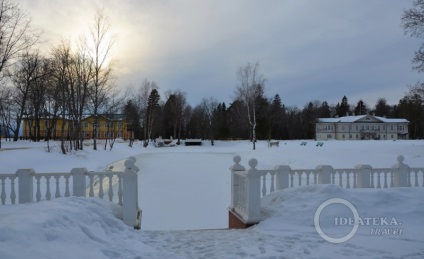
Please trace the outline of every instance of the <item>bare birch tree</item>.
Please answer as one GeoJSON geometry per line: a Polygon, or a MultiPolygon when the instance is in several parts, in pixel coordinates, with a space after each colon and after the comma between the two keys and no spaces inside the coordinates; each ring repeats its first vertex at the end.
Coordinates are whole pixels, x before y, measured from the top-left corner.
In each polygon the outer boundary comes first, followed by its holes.
{"type": "Polygon", "coordinates": [[[12,116],[16,122],[15,127],[11,128],[14,134],[14,141],[17,141],[19,137],[20,128],[22,120],[24,116],[30,114],[34,110],[30,105],[30,97],[34,95],[32,91],[37,80],[39,80],[40,75],[38,73],[41,61],[38,54],[31,53],[28,51],[26,51],[12,69],[8,70],[8,75],[14,87],[12,93],[13,91],[13,96],[11,98],[13,101],[13,105],[12,116]]]}
{"type": "Polygon", "coordinates": [[[112,57],[112,50],[115,43],[115,36],[111,34],[110,25],[108,20],[101,9],[94,17],[94,21],[90,29],[90,38],[86,40],[85,45],[88,51],[90,59],[92,60],[94,67],[94,72],[93,83],[90,96],[91,96],[92,115],[94,116],[93,135],[93,146],[94,150],[97,150],[97,138],[98,116],[102,105],[104,104],[111,89],[113,76],[112,75],[113,66],[112,57]]]}
{"type": "Polygon", "coordinates": [[[258,102],[259,98],[263,96],[264,92],[264,86],[265,80],[262,74],[259,74],[259,64],[257,61],[254,65],[249,63],[239,68],[236,74],[239,81],[239,85],[236,89],[235,93],[237,98],[242,101],[245,106],[251,131],[251,140],[253,143],[253,150],[255,150],[256,138],[257,114],[258,106],[258,102]]]}
{"type": "Polygon", "coordinates": [[[73,60],[69,42],[62,42],[58,47],[53,50],[52,66],[53,72],[53,86],[57,94],[56,99],[58,111],[60,117],[62,121],[60,130],[61,134],[60,141],[61,139],[61,150],[63,154],[67,153],[65,142],[67,138],[68,132],[65,121],[67,121],[68,106],[69,92],[68,90],[71,83],[71,79],[69,76],[69,72],[71,68],[73,60]]]}
{"type": "Polygon", "coordinates": [[[84,114],[87,113],[88,107],[89,91],[93,81],[94,69],[93,63],[89,57],[87,51],[84,47],[80,46],[78,52],[72,55],[71,72],[69,76],[74,78],[69,80],[74,83],[69,84],[70,90],[70,95],[72,102],[70,102],[70,114],[74,123],[74,133],[75,149],[83,150],[83,141],[85,137],[83,131],[82,122],[84,114]]]}

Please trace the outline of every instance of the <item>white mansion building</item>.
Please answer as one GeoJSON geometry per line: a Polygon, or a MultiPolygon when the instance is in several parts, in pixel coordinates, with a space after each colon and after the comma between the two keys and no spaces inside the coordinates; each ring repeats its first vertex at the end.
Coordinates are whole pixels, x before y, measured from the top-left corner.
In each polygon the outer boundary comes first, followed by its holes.
{"type": "Polygon", "coordinates": [[[388,140],[407,139],[409,138],[408,129],[408,125],[409,121],[405,119],[400,119],[394,118],[392,119],[370,115],[362,115],[358,116],[349,116],[334,118],[319,118],[316,124],[316,140],[327,140],[331,139],[340,140],[367,140],[371,139],[388,140]]]}

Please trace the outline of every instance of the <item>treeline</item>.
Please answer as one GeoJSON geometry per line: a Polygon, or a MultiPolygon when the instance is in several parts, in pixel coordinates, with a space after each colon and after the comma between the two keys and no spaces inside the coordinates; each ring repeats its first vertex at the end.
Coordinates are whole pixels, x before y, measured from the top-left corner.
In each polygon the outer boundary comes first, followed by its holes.
{"type": "MultiPolygon", "coordinates": [[[[132,110],[133,123],[136,123],[136,138],[146,140],[160,136],[168,138],[172,136],[176,139],[197,138],[211,140],[213,145],[213,140],[246,139],[253,139],[252,132],[247,116],[246,104],[239,100],[235,100],[228,105],[213,98],[205,98],[197,105],[193,107],[186,103],[186,94],[180,91],[167,92],[164,100],[160,100],[156,88],[151,91],[151,96],[147,96],[147,105],[145,109],[136,105],[139,101],[131,100],[127,101],[125,110],[132,110]],[[153,100],[152,95],[156,97],[154,103],[148,100],[153,100]],[[146,131],[151,132],[147,135],[142,133],[146,131]]],[[[271,139],[315,139],[315,124],[318,118],[325,118],[364,115],[369,114],[382,117],[393,118],[404,118],[410,121],[409,127],[410,137],[415,139],[424,137],[424,114],[423,97],[417,94],[417,87],[411,87],[409,95],[404,96],[397,105],[389,105],[384,98],[379,98],[372,107],[360,100],[355,104],[350,104],[344,95],[340,102],[332,106],[326,101],[310,101],[301,108],[294,106],[287,106],[283,104],[278,93],[272,99],[261,95],[256,102],[256,139],[266,140],[271,139]]],[[[146,80],[144,86],[151,84],[146,80]]],[[[140,95],[136,99],[143,99],[140,95]]],[[[143,85],[140,89],[146,89],[143,85]]]]}

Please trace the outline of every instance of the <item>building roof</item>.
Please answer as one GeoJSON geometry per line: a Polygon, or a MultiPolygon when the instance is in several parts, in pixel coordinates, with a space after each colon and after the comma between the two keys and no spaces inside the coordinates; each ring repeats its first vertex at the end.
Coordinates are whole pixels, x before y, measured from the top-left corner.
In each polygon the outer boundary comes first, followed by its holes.
{"type": "Polygon", "coordinates": [[[358,122],[362,120],[367,117],[375,119],[373,120],[375,121],[379,121],[387,123],[409,123],[409,121],[405,119],[401,118],[388,118],[370,115],[360,115],[358,116],[349,116],[334,118],[320,118],[319,117],[318,122],[327,123],[351,123],[358,122]]]}

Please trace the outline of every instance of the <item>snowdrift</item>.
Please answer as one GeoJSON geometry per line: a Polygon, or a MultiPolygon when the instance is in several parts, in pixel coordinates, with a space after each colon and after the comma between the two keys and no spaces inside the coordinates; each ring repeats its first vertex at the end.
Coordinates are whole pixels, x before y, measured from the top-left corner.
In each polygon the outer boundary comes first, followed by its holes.
{"type": "MultiPolygon", "coordinates": [[[[276,192],[262,199],[263,212],[267,219],[247,230],[206,230],[184,231],[137,231],[127,226],[117,218],[118,209],[115,205],[96,198],[61,198],[36,204],[14,205],[7,205],[0,210],[0,258],[96,258],[134,258],[138,257],[153,258],[215,258],[272,257],[283,258],[330,257],[399,258],[421,258],[424,254],[424,227],[421,223],[424,213],[424,188],[400,188],[376,190],[354,189],[343,189],[334,185],[313,185],[276,192]],[[322,239],[315,230],[314,223],[315,212],[321,203],[335,197],[345,199],[353,203],[362,218],[395,218],[400,225],[394,226],[376,225],[362,225],[352,239],[342,244],[332,244],[322,239]],[[403,229],[402,235],[370,235],[371,228],[385,228],[394,227],[403,229]]],[[[321,216],[321,227],[329,231],[329,235],[342,235],[348,232],[353,226],[334,226],[334,218],[352,217],[352,213],[344,206],[334,205],[324,210],[321,216]]]]}

